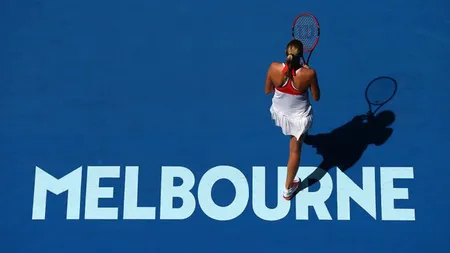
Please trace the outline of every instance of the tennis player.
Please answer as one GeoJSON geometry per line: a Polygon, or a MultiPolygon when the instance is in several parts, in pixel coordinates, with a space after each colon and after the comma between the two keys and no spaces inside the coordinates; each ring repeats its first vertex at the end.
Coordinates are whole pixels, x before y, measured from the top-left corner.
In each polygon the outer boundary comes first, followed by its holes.
{"type": "Polygon", "coordinates": [[[298,189],[301,180],[296,176],[300,162],[300,155],[304,137],[308,130],[312,126],[313,116],[312,106],[309,99],[308,91],[310,88],[313,99],[317,102],[320,98],[320,91],[316,71],[306,65],[302,65],[301,60],[303,56],[303,44],[298,40],[292,40],[287,45],[285,51],[287,57],[284,63],[276,62],[271,63],[267,73],[265,85],[265,93],[269,94],[274,92],[270,109],[271,116],[277,126],[281,128],[283,134],[290,137],[289,151],[290,151],[287,168],[288,168],[283,197],[287,200],[291,200],[295,195],[298,189]]]}

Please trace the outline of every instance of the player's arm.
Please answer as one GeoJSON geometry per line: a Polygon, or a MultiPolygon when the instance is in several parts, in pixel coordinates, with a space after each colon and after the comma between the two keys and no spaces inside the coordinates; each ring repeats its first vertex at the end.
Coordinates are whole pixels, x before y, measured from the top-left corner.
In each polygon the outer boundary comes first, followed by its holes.
{"type": "Polygon", "coordinates": [[[312,69],[310,69],[310,87],[313,99],[316,101],[319,101],[321,94],[318,79],[316,71],[312,69]]]}
{"type": "Polygon", "coordinates": [[[274,92],[274,86],[271,79],[270,75],[271,69],[273,65],[273,63],[272,63],[269,68],[266,75],[265,88],[265,94],[269,94],[273,92],[274,92]]]}

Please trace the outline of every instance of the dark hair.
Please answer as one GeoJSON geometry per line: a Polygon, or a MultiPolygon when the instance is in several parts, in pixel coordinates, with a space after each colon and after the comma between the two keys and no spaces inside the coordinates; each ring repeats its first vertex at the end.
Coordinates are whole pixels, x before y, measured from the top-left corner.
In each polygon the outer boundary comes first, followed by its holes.
{"type": "Polygon", "coordinates": [[[288,67],[288,71],[286,73],[286,78],[292,79],[292,62],[295,60],[300,60],[300,58],[303,54],[303,45],[301,41],[293,39],[287,44],[285,52],[287,57],[286,58],[286,62],[285,62],[288,67]]]}

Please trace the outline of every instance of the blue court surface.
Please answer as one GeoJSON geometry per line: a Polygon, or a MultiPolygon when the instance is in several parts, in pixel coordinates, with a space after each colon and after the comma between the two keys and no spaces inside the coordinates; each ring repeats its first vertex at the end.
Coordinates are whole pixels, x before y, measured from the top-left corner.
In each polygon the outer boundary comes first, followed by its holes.
{"type": "Polygon", "coordinates": [[[20,1],[5,0],[0,3],[1,114],[1,224],[3,233],[0,253],[139,252],[181,253],[294,252],[395,252],[450,252],[450,213],[448,153],[450,141],[449,129],[450,33],[449,2],[444,0],[380,1],[187,1],[112,0],[20,1]],[[302,11],[317,15],[321,26],[321,38],[309,64],[318,72],[322,96],[320,102],[313,102],[314,122],[302,151],[299,176],[313,179],[290,203],[281,198],[289,149],[289,140],[270,118],[271,95],[264,94],[266,71],[272,61],[285,61],[284,49],[290,38],[293,19],[302,11]],[[388,76],[396,80],[398,87],[395,97],[378,111],[382,122],[372,133],[359,118],[368,111],[365,90],[369,82],[378,76],[388,76]]]}

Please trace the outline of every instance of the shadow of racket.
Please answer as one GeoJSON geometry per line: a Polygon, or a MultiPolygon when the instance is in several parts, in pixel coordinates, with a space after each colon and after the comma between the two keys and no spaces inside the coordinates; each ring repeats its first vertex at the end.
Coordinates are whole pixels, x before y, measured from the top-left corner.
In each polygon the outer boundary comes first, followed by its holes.
{"type": "Polygon", "coordinates": [[[390,101],[395,95],[397,91],[397,82],[394,78],[386,76],[381,76],[374,79],[370,82],[366,88],[365,95],[369,108],[367,115],[369,117],[375,115],[378,110],[390,101]]]}

